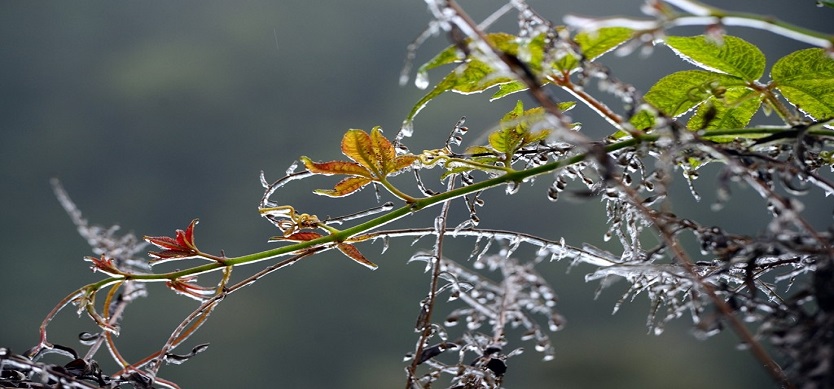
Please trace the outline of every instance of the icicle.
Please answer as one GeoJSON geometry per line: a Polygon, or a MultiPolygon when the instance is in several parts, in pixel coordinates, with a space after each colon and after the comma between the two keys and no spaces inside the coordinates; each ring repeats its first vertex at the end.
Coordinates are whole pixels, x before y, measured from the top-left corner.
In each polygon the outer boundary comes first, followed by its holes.
{"type": "Polygon", "coordinates": [[[290,175],[296,171],[298,165],[298,161],[296,160],[288,167],[286,171],[286,175],[290,175]]]}
{"type": "Polygon", "coordinates": [[[265,189],[269,187],[269,183],[267,181],[265,177],[265,174],[263,170],[261,170],[259,176],[260,182],[263,188],[265,188],[265,189]]]}
{"type": "Polygon", "coordinates": [[[380,254],[384,254],[388,249],[389,247],[389,238],[386,234],[386,236],[383,236],[382,241],[383,239],[383,247],[380,254]]]}

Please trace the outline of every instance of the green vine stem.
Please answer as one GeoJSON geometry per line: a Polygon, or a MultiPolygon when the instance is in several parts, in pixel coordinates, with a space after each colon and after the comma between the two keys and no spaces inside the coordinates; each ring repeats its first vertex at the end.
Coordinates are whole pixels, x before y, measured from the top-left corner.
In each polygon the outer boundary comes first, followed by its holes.
{"type": "MultiPolygon", "coordinates": [[[[592,152],[584,152],[565,159],[522,170],[508,172],[496,177],[415,200],[411,203],[354,226],[314,239],[259,252],[235,257],[225,257],[223,262],[211,262],[186,269],[163,273],[149,274],[127,274],[123,276],[109,277],[87,285],[75,291],[63,299],[48,315],[42,325],[43,334],[50,321],[63,307],[84,296],[111,285],[132,280],[143,282],[159,282],[172,281],[183,277],[194,276],[219,270],[229,266],[247,265],[288,255],[310,249],[329,249],[331,243],[358,241],[352,238],[368,232],[424,209],[460,197],[509,183],[520,183],[530,178],[555,171],[562,168],[579,163],[592,156],[592,152]]],[[[785,132],[791,128],[781,127],[754,127],[737,129],[714,130],[700,136],[703,140],[721,139],[729,136],[754,140],[785,132]]],[[[626,138],[602,147],[603,152],[608,153],[660,139],[660,135],[650,133],[636,137],[626,138]]],[[[807,130],[807,135],[834,139],[834,131],[820,126],[813,126],[807,130]]]]}

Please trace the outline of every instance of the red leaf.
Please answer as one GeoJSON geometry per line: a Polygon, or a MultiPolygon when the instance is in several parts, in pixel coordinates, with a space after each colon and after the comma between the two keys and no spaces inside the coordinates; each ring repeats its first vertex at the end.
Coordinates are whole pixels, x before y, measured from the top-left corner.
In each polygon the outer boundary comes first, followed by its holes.
{"type": "Polygon", "coordinates": [[[106,258],[103,253],[100,258],[88,256],[84,259],[92,263],[92,269],[95,271],[100,271],[106,274],[113,276],[118,276],[123,274],[115,265],[112,258],[106,258]]]}
{"type": "Polygon", "coordinates": [[[319,238],[323,236],[322,234],[315,232],[298,232],[290,235],[286,237],[282,237],[283,240],[298,241],[307,241],[319,238]]]}
{"type": "Polygon", "coordinates": [[[174,238],[165,236],[157,237],[144,236],[144,240],[163,250],[158,252],[150,252],[149,255],[160,260],[167,260],[193,257],[201,255],[200,251],[197,248],[194,239],[194,227],[197,223],[199,219],[194,219],[185,230],[176,230],[176,237],[174,238]]]}
{"type": "Polygon", "coordinates": [[[353,260],[362,265],[367,267],[372,270],[376,270],[378,267],[377,265],[367,259],[354,245],[345,243],[340,243],[336,246],[341,252],[353,260]]]}

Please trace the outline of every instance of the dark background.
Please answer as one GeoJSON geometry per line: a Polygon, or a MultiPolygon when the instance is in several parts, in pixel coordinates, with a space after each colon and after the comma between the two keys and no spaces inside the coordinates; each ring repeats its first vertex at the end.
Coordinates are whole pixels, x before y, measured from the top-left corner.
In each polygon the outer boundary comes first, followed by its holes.
{"type": "MultiPolygon", "coordinates": [[[[273,180],[302,154],[321,161],[339,157],[338,144],[345,129],[382,126],[391,137],[423,91],[397,84],[407,45],[423,30],[430,18],[423,2],[354,0],[325,2],[290,0],[284,1],[1,2],[0,7],[0,226],[0,344],[20,353],[37,343],[37,325],[53,305],[75,288],[99,278],[81,258],[91,253],[51,193],[49,179],[57,176],[92,223],[116,225],[140,235],[167,235],[200,217],[197,238],[202,249],[234,256],[270,248],[265,239],[277,232],[256,213],[262,190],[257,178],[261,169],[273,180]]],[[[379,243],[361,248],[380,268],[373,273],[331,252],[279,272],[227,299],[189,345],[211,342],[209,350],[183,365],[162,367],[161,375],[184,387],[385,388],[404,386],[402,355],[412,350],[417,337],[412,328],[429,282],[421,265],[404,263],[416,249],[431,247],[429,240],[396,243],[382,256],[379,243]]],[[[590,267],[570,270],[565,262],[541,266],[561,298],[558,308],[568,319],[568,328],[553,335],[557,359],[547,363],[525,342],[526,353],[511,360],[507,387],[754,388],[773,386],[749,353],[736,351],[736,340],[729,332],[702,343],[690,336],[685,317],[660,336],[646,335],[647,300],[642,295],[613,316],[609,315],[624,286],[614,287],[593,302],[596,285],[582,282],[590,267]]],[[[488,195],[482,225],[522,229],[577,245],[585,240],[601,246],[605,220],[601,203],[547,203],[543,179],[533,186],[525,185],[517,196],[506,198],[501,190],[488,195]]],[[[195,307],[195,303],[152,284],[149,298],[139,300],[128,310],[119,343],[130,360],[157,350],[175,325],[195,307]]],[[[470,97],[451,95],[434,100],[418,117],[411,149],[437,148],[462,114],[475,133],[490,127],[514,104],[514,97],[488,104],[487,95],[470,97]]],[[[698,204],[685,195],[678,202],[700,210],[700,220],[714,220],[732,231],[755,232],[764,226],[763,202],[743,188],[720,214],[709,210],[711,180],[704,179],[704,203],[698,204]]],[[[312,189],[333,185],[334,178],[296,183],[277,193],[282,202],[321,216],[349,213],[374,205],[373,192],[365,190],[346,202],[310,195],[312,189]]],[[[766,13],[831,34],[832,10],[814,7],[814,1],[721,1],[722,7],[766,13]]],[[[660,46],[650,59],[608,57],[607,62],[618,77],[645,90],[669,69],[690,68],[660,46]]],[[[566,12],[600,16],[619,14],[638,16],[640,1],[615,2],[600,0],[568,2],[528,1],[544,16],[558,22],[566,12]]],[[[50,341],[74,346],[77,332],[93,330],[88,318],[79,319],[69,307],[50,328],[50,341]]],[[[770,63],[803,45],[772,35],[730,29],[762,47],[770,63]]],[[[591,136],[600,137],[612,131],[587,111],[579,107],[574,114],[591,136]]],[[[502,5],[498,0],[462,3],[479,20],[502,5]]],[[[418,52],[417,65],[448,44],[444,36],[432,39],[418,52]]],[[[461,241],[446,253],[465,260],[473,242],[461,241]]],[[[830,223],[831,203],[816,199],[821,215],[815,223],[830,223]]],[[[429,226],[431,214],[408,219],[409,224],[429,226]]],[[[513,17],[505,17],[502,26],[512,31],[513,17]]]]}

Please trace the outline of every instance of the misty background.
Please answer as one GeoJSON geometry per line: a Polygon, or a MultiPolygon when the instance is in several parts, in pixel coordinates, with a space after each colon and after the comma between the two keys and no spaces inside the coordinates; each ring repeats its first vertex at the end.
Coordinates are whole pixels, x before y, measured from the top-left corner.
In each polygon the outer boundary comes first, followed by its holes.
{"type": "MultiPolygon", "coordinates": [[[[0,345],[21,353],[37,343],[39,322],[58,301],[75,289],[102,276],[91,272],[82,257],[92,254],[52,194],[49,179],[58,177],[91,224],[120,225],[124,233],[167,236],[199,217],[196,238],[202,250],[236,256],[275,247],[265,241],[278,231],[256,213],[263,191],[257,177],[262,169],[270,181],[278,178],[302,154],[317,160],[340,158],[339,143],[346,129],[382,126],[390,138],[425,91],[397,85],[407,46],[431,20],[423,1],[156,1],[126,2],[39,2],[7,1],[0,3],[0,211],[0,286],[0,345]]],[[[176,351],[184,353],[198,343],[211,343],[209,349],[181,366],[164,366],[159,375],[184,387],[385,388],[404,386],[404,354],[414,349],[418,304],[430,286],[421,264],[405,264],[412,253],[433,243],[426,238],[416,243],[395,241],[383,255],[380,243],[360,245],[364,255],[381,266],[374,273],[334,253],[322,254],[278,272],[227,298],[197,334],[176,351]]],[[[757,388],[773,386],[763,370],[729,332],[700,343],[689,332],[688,317],[672,323],[660,337],[646,334],[647,299],[643,295],[610,316],[625,284],[614,285],[594,301],[597,284],[582,281],[590,267],[572,268],[564,261],[539,266],[559,296],[558,311],[568,318],[567,328],[551,335],[557,359],[544,363],[530,342],[509,341],[528,350],[509,361],[508,388],[668,388],[757,388]]],[[[596,199],[586,203],[548,202],[546,176],[509,198],[500,189],[486,195],[481,226],[514,228],[580,246],[585,241],[614,250],[618,247],[601,241],[605,228],[604,208],[596,199]]],[[[414,137],[406,141],[412,151],[441,147],[454,123],[465,114],[473,138],[496,123],[522,95],[488,103],[489,94],[466,97],[448,94],[430,103],[416,119],[414,137]]],[[[197,303],[151,284],[149,294],[129,307],[118,342],[127,359],[136,360],[160,348],[172,330],[197,303]]],[[[722,212],[709,211],[711,178],[698,181],[705,199],[698,205],[683,189],[673,203],[703,212],[697,216],[738,232],[755,233],[767,219],[762,200],[742,189],[722,212]]],[[[366,190],[343,201],[312,195],[312,189],[331,187],[337,177],[294,182],[272,197],[303,212],[337,216],[375,206],[373,191],[366,190]]],[[[834,10],[814,7],[814,0],[716,1],[727,9],[766,13],[820,31],[833,32],[834,10]]],[[[619,78],[645,91],[669,69],[691,69],[662,46],[650,58],[605,56],[603,60],[619,78]]],[[[528,0],[538,12],[558,24],[567,12],[591,16],[638,15],[641,1],[588,0],[580,2],[528,0]]],[[[77,333],[96,330],[90,321],[67,308],[49,328],[50,341],[79,349],[77,333]]],[[[732,27],[729,31],[762,47],[769,63],[805,45],[772,35],[732,27]]],[[[571,113],[592,137],[603,137],[613,130],[580,106],[571,113]]],[[[478,21],[502,5],[502,1],[462,1],[478,21]]],[[[417,66],[448,45],[445,35],[430,39],[418,52],[417,66]]],[[[831,201],[810,198],[809,208],[820,210],[816,225],[830,225],[831,201]]],[[[450,243],[446,255],[464,262],[472,248],[471,240],[450,243]]],[[[402,225],[429,226],[436,211],[429,210],[402,225]]],[[[494,30],[515,31],[515,15],[507,15],[494,30]]],[[[238,278],[260,268],[255,265],[234,270],[238,278]]],[[[104,350],[96,358],[113,371],[104,350]]],[[[697,34],[699,28],[670,32],[697,34]]],[[[434,82],[443,76],[442,71],[430,74],[434,82]]]]}

